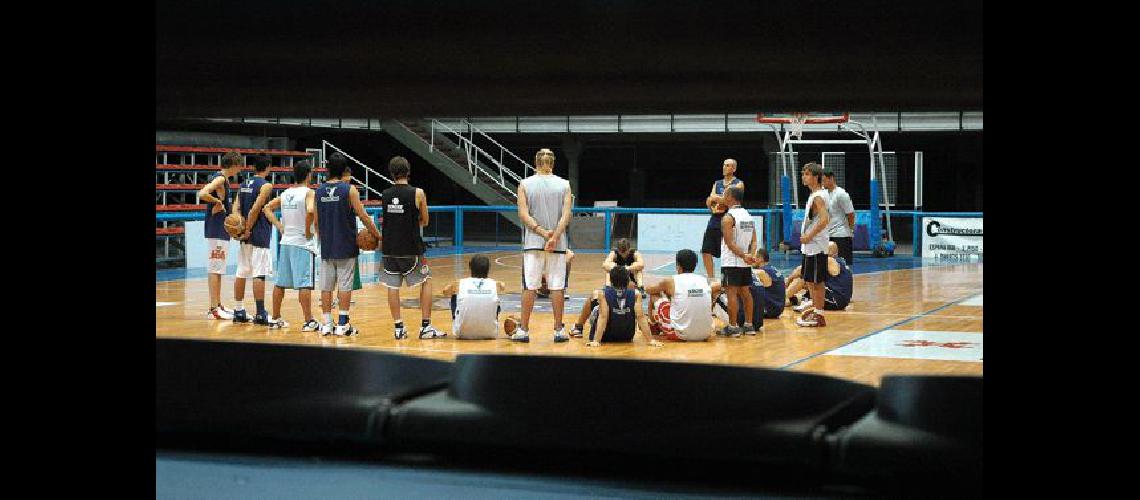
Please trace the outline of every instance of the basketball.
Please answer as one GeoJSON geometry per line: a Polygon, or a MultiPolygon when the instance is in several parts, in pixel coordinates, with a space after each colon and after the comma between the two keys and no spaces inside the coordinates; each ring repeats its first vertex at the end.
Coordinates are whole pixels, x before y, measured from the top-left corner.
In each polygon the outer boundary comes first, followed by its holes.
{"type": "Polygon", "coordinates": [[[518,320],[513,316],[508,316],[504,319],[503,326],[503,330],[506,335],[512,335],[516,329],[518,325],[518,320]]]}
{"type": "Polygon", "coordinates": [[[239,213],[232,213],[224,218],[224,227],[227,233],[232,237],[237,237],[244,231],[244,219],[239,213]]]}
{"type": "Polygon", "coordinates": [[[359,249],[369,251],[378,249],[379,244],[379,240],[374,237],[369,230],[363,229],[358,232],[356,238],[356,242],[359,249]]]}

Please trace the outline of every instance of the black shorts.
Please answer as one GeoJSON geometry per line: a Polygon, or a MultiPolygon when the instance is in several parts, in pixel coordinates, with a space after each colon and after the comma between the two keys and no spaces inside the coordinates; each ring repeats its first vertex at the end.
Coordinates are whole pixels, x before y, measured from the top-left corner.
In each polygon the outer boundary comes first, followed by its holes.
{"type": "Polygon", "coordinates": [[[703,239],[701,253],[710,254],[714,257],[720,258],[721,243],[723,238],[721,229],[719,227],[713,228],[706,228],[703,239]]]}
{"type": "Polygon", "coordinates": [[[723,284],[726,286],[751,286],[753,277],[750,267],[726,267],[722,266],[721,270],[723,278],[723,284]]]}
{"type": "Polygon", "coordinates": [[[838,248],[838,256],[843,258],[849,267],[853,262],[853,237],[831,237],[829,240],[835,242],[838,248]]]}
{"type": "Polygon", "coordinates": [[[828,257],[826,253],[820,253],[813,255],[804,255],[802,259],[801,270],[801,276],[805,282],[816,283],[823,283],[827,275],[827,269],[828,257]]]}

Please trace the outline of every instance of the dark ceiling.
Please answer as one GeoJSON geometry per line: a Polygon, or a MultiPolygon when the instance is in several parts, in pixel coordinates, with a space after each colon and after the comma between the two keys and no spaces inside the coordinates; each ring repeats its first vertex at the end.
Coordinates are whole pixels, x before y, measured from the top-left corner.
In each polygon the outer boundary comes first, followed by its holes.
{"type": "Polygon", "coordinates": [[[348,0],[322,2],[159,0],[156,5],[156,117],[254,116],[341,117],[659,113],[741,113],[800,110],[901,111],[982,109],[982,2],[978,0],[933,3],[902,1],[696,1],[684,3],[610,0],[542,2],[380,1],[348,0]]]}

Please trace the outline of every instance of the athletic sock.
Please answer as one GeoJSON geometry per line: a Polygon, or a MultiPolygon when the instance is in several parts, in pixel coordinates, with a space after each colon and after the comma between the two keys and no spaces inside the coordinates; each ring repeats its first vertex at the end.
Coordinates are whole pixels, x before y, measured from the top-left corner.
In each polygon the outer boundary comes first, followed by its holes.
{"type": "Polygon", "coordinates": [[[264,307],[264,300],[255,300],[256,308],[256,314],[259,315],[265,315],[268,313],[267,312],[264,307]]]}
{"type": "Polygon", "coordinates": [[[394,323],[395,328],[400,329],[404,328],[404,326],[402,320],[399,320],[394,323]]]}
{"type": "Polygon", "coordinates": [[[430,326],[430,319],[423,319],[421,322],[421,328],[425,328],[429,326],[430,326]]]}
{"type": "Polygon", "coordinates": [[[323,315],[324,323],[327,324],[332,323],[332,317],[331,313],[323,313],[323,315]]]}
{"type": "Polygon", "coordinates": [[[342,326],[347,325],[349,321],[349,311],[345,310],[339,310],[339,325],[342,326]]]}
{"type": "Polygon", "coordinates": [[[235,313],[240,311],[244,312],[245,308],[243,303],[237,303],[233,309],[235,313]]]}

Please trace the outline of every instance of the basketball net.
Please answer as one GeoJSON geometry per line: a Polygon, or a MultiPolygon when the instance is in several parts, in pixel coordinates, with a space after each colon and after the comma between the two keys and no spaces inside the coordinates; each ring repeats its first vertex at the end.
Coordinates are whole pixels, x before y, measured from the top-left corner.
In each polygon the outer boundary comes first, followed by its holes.
{"type": "Polygon", "coordinates": [[[792,118],[789,124],[790,136],[797,140],[802,139],[803,128],[807,120],[807,115],[803,113],[793,113],[792,118]]]}

